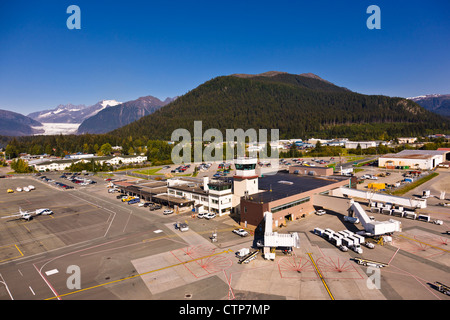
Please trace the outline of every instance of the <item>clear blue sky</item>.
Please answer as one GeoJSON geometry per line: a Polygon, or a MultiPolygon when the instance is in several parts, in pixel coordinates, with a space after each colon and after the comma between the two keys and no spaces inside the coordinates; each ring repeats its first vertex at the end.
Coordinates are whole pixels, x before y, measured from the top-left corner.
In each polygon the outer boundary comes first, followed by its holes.
{"type": "Polygon", "coordinates": [[[130,100],[147,95],[153,95],[161,99],[185,93],[211,78],[236,73],[258,73],[274,70],[298,74],[312,72],[334,83],[360,93],[407,97],[431,93],[450,93],[450,1],[405,1],[355,0],[309,1],[291,0],[263,1],[235,0],[223,1],[210,0],[160,1],[86,1],[78,0],[36,1],[2,0],[0,4],[0,108],[25,114],[67,103],[91,105],[102,99],[130,100]],[[367,7],[373,3],[381,8],[381,30],[370,30],[366,27],[367,7]],[[81,10],[81,30],[69,30],[66,26],[67,6],[77,4],[81,10]]]}

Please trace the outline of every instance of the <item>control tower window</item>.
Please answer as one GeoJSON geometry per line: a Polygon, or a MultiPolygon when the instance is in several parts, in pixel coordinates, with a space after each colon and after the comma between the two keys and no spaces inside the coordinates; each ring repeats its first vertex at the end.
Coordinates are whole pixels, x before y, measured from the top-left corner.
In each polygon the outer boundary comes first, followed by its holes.
{"type": "Polygon", "coordinates": [[[236,170],[254,170],[256,168],[256,164],[235,164],[236,170]]]}

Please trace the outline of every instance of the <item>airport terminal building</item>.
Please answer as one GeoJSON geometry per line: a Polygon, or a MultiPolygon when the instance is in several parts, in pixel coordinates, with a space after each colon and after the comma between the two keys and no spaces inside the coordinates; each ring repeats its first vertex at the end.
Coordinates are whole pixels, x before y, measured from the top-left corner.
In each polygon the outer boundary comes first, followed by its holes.
{"type": "Polygon", "coordinates": [[[272,212],[273,224],[275,228],[315,212],[314,205],[320,202],[319,198],[329,194],[343,186],[350,187],[355,185],[355,177],[333,175],[331,168],[317,167],[312,175],[310,166],[306,171],[298,166],[285,170],[259,176],[256,172],[257,158],[237,158],[235,162],[236,171],[232,178],[209,179],[208,177],[200,178],[179,177],[157,182],[132,183],[124,181],[120,181],[113,183],[122,193],[138,196],[142,199],[173,207],[177,212],[188,211],[195,213],[213,212],[218,216],[233,213],[237,215],[240,225],[246,228],[253,229],[257,228],[264,219],[264,212],[272,212]]]}
{"type": "Polygon", "coordinates": [[[259,192],[242,198],[240,204],[240,224],[245,227],[252,228],[256,228],[264,220],[264,212],[271,212],[273,217],[273,227],[278,227],[285,224],[289,221],[296,220],[314,212],[315,197],[319,195],[327,195],[333,190],[342,186],[346,186],[350,187],[352,183],[350,177],[342,176],[324,176],[296,175],[285,172],[278,172],[277,174],[259,178],[259,192]]]}
{"type": "Polygon", "coordinates": [[[233,178],[234,210],[240,215],[240,226],[252,229],[258,227],[264,219],[264,212],[271,212],[273,224],[275,228],[285,224],[289,221],[296,220],[314,212],[315,197],[319,195],[327,195],[333,190],[343,186],[352,187],[355,183],[355,178],[346,176],[334,175],[332,168],[291,166],[288,170],[279,171],[275,173],[258,176],[255,169],[257,160],[250,158],[239,158],[235,160],[236,172],[233,178]]]}

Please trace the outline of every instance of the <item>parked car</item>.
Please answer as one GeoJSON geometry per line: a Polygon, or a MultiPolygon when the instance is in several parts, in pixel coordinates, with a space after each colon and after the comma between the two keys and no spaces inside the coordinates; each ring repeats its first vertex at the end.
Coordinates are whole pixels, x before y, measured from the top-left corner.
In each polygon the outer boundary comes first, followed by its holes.
{"type": "Polygon", "coordinates": [[[169,210],[164,210],[163,213],[164,215],[168,215],[173,213],[173,210],[167,209],[169,210]]]}
{"type": "Polygon", "coordinates": [[[212,212],[207,213],[205,216],[204,214],[204,218],[208,219],[212,219],[216,217],[216,214],[212,212]]]}
{"type": "Polygon", "coordinates": [[[128,204],[129,205],[137,203],[140,203],[140,199],[139,198],[135,198],[127,202],[128,204]]]}
{"type": "Polygon", "coordinates": [[[362,176],[362,180],[363,179],[378,180],[378,177],[375,176],[370,174],[366,174],[362,176]]]}
{"type": "Polygon", "coordinates": [[[234,233],[242,237],[248,236],[249,234],[246,230],[242,229],[234,229],[233,232],[234,233]]]}
{"type": "Polygon", "coordinates": [[[208,213],[199,213],[198,212],[197,217],[201,219],[201,218],[205,218],[203,217],[208,213]]]}
{"type": "Polygon", "coordinates": [[[325,210],[319,209],[321,210],[317,210],[315,213],[315,214],[320,216],[326,213],[325,210]]]}

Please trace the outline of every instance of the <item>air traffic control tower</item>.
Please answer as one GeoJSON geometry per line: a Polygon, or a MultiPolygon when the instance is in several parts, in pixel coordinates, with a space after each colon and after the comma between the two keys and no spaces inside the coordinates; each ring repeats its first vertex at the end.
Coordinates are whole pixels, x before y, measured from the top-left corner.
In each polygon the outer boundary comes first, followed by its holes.
{"type": "Polygon", "coordinates": [[[235,208],[236,212],[239,213],[240,207],[240,201],[241,197],[245,197],[259,192],[258,185],[258,175],[256,171],[257,158],[253,158],[241,157],[234,160],[236,172],[233,178],[233,208],[235,208]]]}

